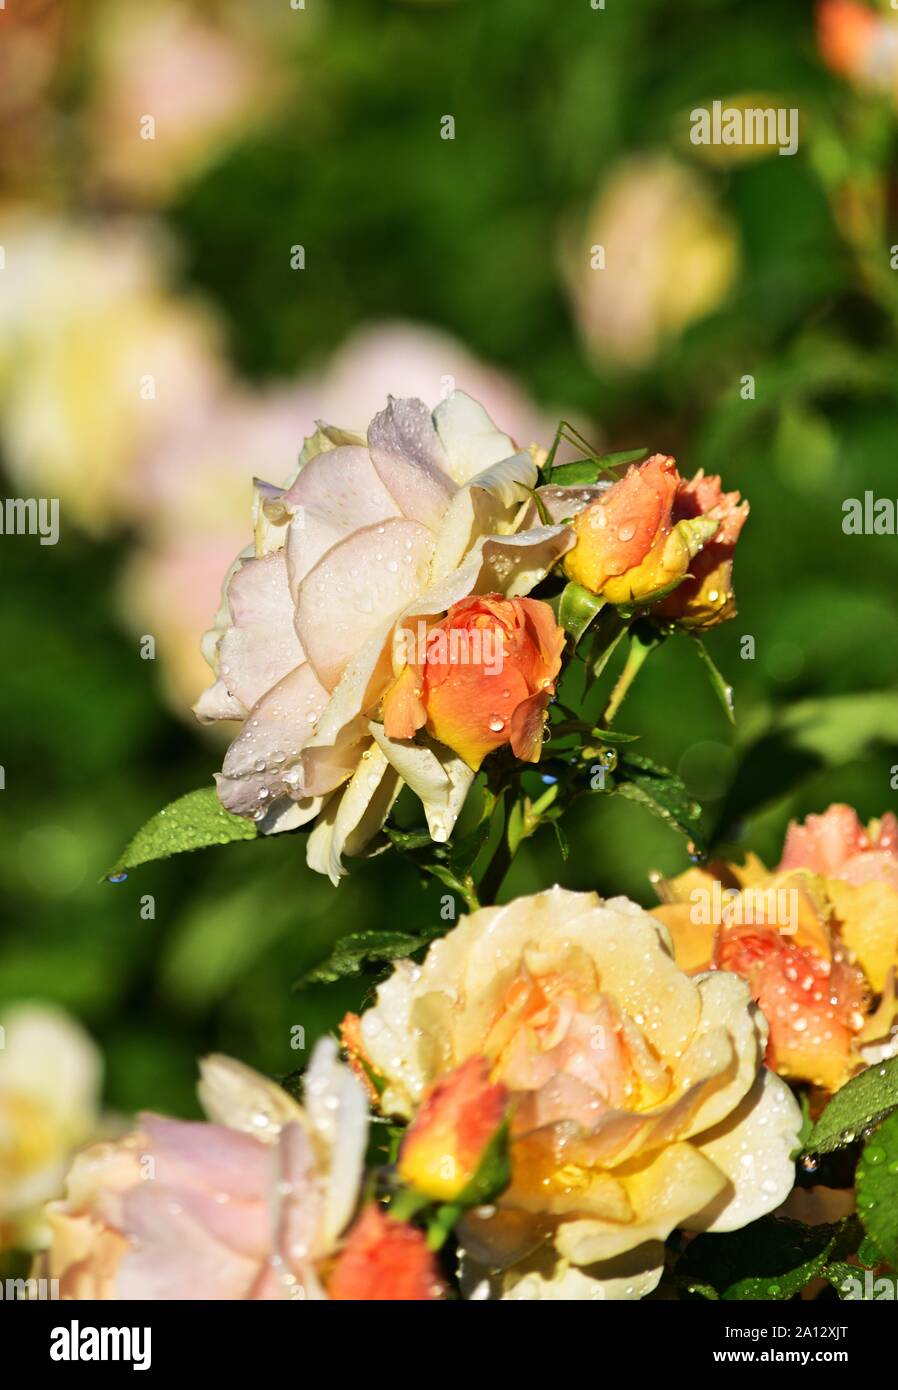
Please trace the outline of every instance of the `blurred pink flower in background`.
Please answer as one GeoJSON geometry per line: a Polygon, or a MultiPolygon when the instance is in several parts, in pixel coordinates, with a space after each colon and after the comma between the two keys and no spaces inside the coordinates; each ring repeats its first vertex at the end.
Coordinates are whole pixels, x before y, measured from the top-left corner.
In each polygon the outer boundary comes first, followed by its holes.
{"type": "Polygon", "coordinates": [[[133,0],[116,0],[102,9],[94,29],[93,82],[88,119],[93,178],[100,186],[140,201],[158,201],[172,194],[183,181],[196,176],[271,111],[282,88],[270,21],[290,25],[290,6],[253,5],[251,16],[245,6],[219,0],[199,13],[176,1],[148,6],[133,0]],[[146,117],[154,121],[153,138],[147,137],[146,117]]]}
{"type": "Polygon", "coordinates": [[[458,387],[480,400],[492,418],[521,444],[552,442],[556,417],[542,415],[510,376],[474,357],[453,337],[428,327],[398,322],[371,325],[354,333],[319,375],[302,378],[294,385],[254,394],[233,384],[167,437],[148,455],[134,481],[134,510],[143,513],[145,541],[131,557],[124,579],[122,609],[132,630],[155,637],[164,691],[176,711],[184,717],[208,682],[208,670],[200,652],[200,639],[218,605],[222,578],[246,542],[253,477],[284,481],[294,468],[305,436],[313,433],[318,417],[364,433],[368,419],[384,407],[388,396],[419,396],[432,405],[458,387]]]}
{"type": "Polygon", "coordinates": [[[569,237],[563,248],[564,270],[584,345],[598,362],[630,368],[641,368],[655,356],[664,343],[718,307],[733,281],[739,259],[735,234],[700,174],[666,156],[640,156],[622,161],[604,182],[586,218],[580,237],[569,237]]]}

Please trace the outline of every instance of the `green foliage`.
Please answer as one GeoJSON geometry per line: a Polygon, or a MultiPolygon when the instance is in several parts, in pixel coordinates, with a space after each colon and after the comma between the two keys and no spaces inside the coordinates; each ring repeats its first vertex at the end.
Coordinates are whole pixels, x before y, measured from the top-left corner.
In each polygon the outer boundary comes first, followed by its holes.
{"type": "Polygon", "coordinates": [[[799,1293],[833,1261],[837,1261],[854,1249],[860,1237],[857,1224],[853,1219],[833,1225],[807,1226],[798,1222],[769,1217],[754,1222],[741,1230],[720,1235],[701,1235],[691,1242],[676,1267],[675,1279],[684,1292],[700,1297],[716,1297],[725,1300],[787,1300],[799,1293]]]}
{"type": "Polygon", "coordinates": [[[680,777],[646,757],[629,751],[619,757],[615,771],[613,788],[618,794],[639,804],[687,837],[694,853],[701,853],[705,846],[701,806],[689,793],[680,777]]]}
{"type": "Polygon", "coordinates": [[[806,1142],[805,1151],[809,1154],[825,1154],[854,1143],[872,1126],[877,1124],[898,1106],[898,1057],[865,1069],[837,1091],[814,1126],[806,1142]]]}
{"type": "Polygon", "coordinates": [[[329,984],[347,976],[358,975],[368,966],[389,962],[400,957],[408,957],[425,948],[429,942],[443,933],[437,929],[423,929],[419,934],[369,931],[347,935],[340,940],[326,960],[306,973],[297,982],[296,989],[316,984],[329,984]]]}
{"type": "Polygon", "coordinates": [[[230,813],[223,808],[213,786],[187,793],[156,814],[137,832],[108,872],[107,877],[117,876],[137,866],[184,852],[256,838],[258,833],[254,822],[230,813]]]}
{"type": "Polygon", "coordinates": [[[866,1232],[887,1263],[898,1271],[898,1111],[891,1114],[876,1130],[865,1145],[856,1173],[858,1210],[866,1232]]]}

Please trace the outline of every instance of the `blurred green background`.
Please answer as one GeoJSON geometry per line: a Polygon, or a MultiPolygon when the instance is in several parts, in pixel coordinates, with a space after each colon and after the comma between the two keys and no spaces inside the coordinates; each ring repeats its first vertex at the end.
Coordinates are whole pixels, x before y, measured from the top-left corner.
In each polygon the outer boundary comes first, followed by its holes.
{"type": "MultiPolygon", "coordinates": [[[[242,52],[257,44],[262,83],[173,180],[142,187],[134,122],[115,168],[103,162],[114,136],[109,63],[124,81],[140,57],[102,56],[119,5],[6,5],[0,36],[10,64],[23,33],[49,52],[32,85],[4,106],[3,215],[91,226],[153,221],[176,250],[163,293],[214,315],[228,372],[246,393],[291,381],[325,381],[334,352],[366,325],[398,320],[440,330],[507,377],[551,431],[564,413],[609,449],[642,445],[676,454],[682,472],[715,471],[752,502],[735,567],[739,617],[710,636],[709,648],[736,691],[737,726],[730,730],[687,639],[672,640],[649,663],[621,716],[645,753],[681,772],[726,848],[777,859],[787,818],[848,799],[865,819],[895,805],[891,767],[898,764],[898,538],[842,534],[844,498],[898,495],[898,282],[889,253],[896,240],[894,89],[871,90],[823,62],[811,3],[776,0],[607,0],[605,8],[540,0],[307,0],[303,10],[266,2],[257,6],[175,5],[184,20],[215,27],[242,52]],[[799,152],[703,150],[688,143],[690,109],[748,93],[801,112],[799,152]],[[606,270],[590,268],[592,245],[605,245],[606,270]],[[305,247],[305,270],[290,268],[292,246],[305,247]],[[455,117],[455,140],[440,138],[445,114],[455,117]]],[[[178,711],[160,661],[141,660],[138,637],[177,618],[178,588],[157,606],[154,627],[129,619],[122,575],[141,546],[161,544],[157,520],[125,506],[98,525],[82,524],[77,499],[107,438],[88,420],[82,454],[48,483],[45,437],[15,425],[38,356],[15,315],[44,314],[52,346],[56,300],[12,304],[7,251],[0,434],[9,494],[61,496],[61,542],[44,548],[31,536],[2,536],[1,845],[0,1005],[27,997],[60,1002],[81,1020],[104,1050],[108,1105],[195,1114],[195,1057],[214,1047],[280,1075],[306,1060],[291,1048],[291,1027],[305,1028],[306,1048],[371,988],[371,978],[294,993],[292,986],[341,933],[379,927],[415,928],[438,920],[439,893],[394,856],[356,864],[338,890],[306,869],[301,836],[233,846],[138,869],[120,886],[99,881],[127,837],[160,806],[211,778],[222,749],[178,711]]],[[[504,893],[530,892],[554,882],[652,901],[646,872],[686,867],[684,841],[637,807],[597,795],[580,801],[569,816],[567,863],[548,829],[524,847],[504,893]]],[[[91,324],[93,289],[62,264],[68,294],[91,324]]],[[[115,485],[140,466],[126,430],[115,460],[115,485]]],[[[113,391],[93,357],[76,394],[113,391]]],[[[178,487],[190,465],[190,444],[178,452],[178,487]]],[[[249,481],[239,489],[249,535],[249,481]]],[[[183,526],[203,528],[200,501],[183,526]]],[[[184,71],[167,96],[186,97],[184,71]]],[[[233,90],[226,66],[213,81],[233,90]]]]}

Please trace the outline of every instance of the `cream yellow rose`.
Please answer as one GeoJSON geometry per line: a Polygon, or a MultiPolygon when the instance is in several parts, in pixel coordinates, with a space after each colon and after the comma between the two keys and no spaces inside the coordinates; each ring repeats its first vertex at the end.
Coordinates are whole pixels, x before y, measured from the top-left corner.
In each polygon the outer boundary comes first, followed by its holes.
{"type": "Polygon", "coordinates": [[[492,1080],[503,1083],[512,1097],[511,1183],[494,1206],[472,1212],[460,1228],[467,1281],[487,1275],[492,1295],[513,1298],[639,1298],[661,1278],[664,1239],[676,1228],[717,1232],[738,1228],[779,1206],[793,1186],[792,1152],[798,1147],[799,1109],[786,1084],[762,1065],[768,1029],[743,980],[723,971],[690,978],[675,964],[667,929],[627,899],[556,889],[476,912],[432,946],[422,966],[402,961],[378,991],[376,1005],[363,1015],[354,1038],[366,1065],[383,1080],[381,1106],[390,1114],[411,1119],[433,1082],[474,1055],[487,1058],[492,1080]]]}

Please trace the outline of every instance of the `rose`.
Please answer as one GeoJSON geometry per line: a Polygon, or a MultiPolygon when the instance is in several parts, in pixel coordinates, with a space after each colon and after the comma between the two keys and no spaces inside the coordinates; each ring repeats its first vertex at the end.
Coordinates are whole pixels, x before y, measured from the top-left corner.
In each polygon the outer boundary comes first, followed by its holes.
{"type": "Polygon", "coordinates": [[[677,338],[690,324],[716,310],[736,276],[740,253],[735,229],[706,180],[696,170],[665,155],[641,155],[620,160],[608,172],[591,207],[581,236],[569,235],[563,248],[566,278],[580,332],[591,355],[617,373],[622,368],[638,368],[650,362],[665,343],[677,338]],[[597,274],[596,252],[604,251],[603,269],[597,274]]]}
{"type": "Polygon", "coordinates": [[[102,1063],[94,1043],[77,1022],[60,1009],[45,1004],[19,1004],[6,1009],[0,1017],[0,1161],[0,1251],[7,1245],[29,1247],[38,1244],[43,1233],[41,1204],[60,1192],[73,1149],[90,1139],[97,1126],[102,1063]]]}
{"type": "Polygon", "coordinates": [[[709,490],[700,488],[701,474],[689,485],[679,477],[674,459],[658,453],[637,467],[632,465],[624,476],[576,513],[572,522],[576,543],[565,557],[564,567],[570,579],[615,604],[649,604],[669,593],[690,573],[690,564],[719,528],[720,518],[713,506],[702,512],[696,504],[709,490]],[[677,509],[678,500],[682,500],[682,515],[677,509]]]}
{"type": "Polygon", "coordinates": [[[317,374],[304,376],[276,390],[253,392],[232,381],[177,423],[143,460],[132,487],[141,505],[140,545],[130,549],[120,606],[133,633],[156,635],[156,668],[172,710],[182,718],[208,683],[208,670],[197,641],[217,604],[222,578],[246,538],[247,496],[255,477],[279,476],[285,460],[293,457],[295,441],[315,428],[315,416],[364,423],[382,406],[390,382],[398,396],[426,395],[436,384],[462,380],[492,416],[513,423],[512,434],[527,441],[551,435],[554,425],[538,414],[512,378],[468,353],[454,338],[432,328],[391,321],[370,324],[352,333],[317,374]]]}
{"type": "Polygon", "coordinates": [[[890,815],[864,829],[852,809],[834,805],[822,816],[810,816],[804,825],[790,824],[780,869],[771,874],[757,858],[750,855],[745,865],[713,864],[708,870],[692,869],[672,880],[657,882],[666,904],[654,911],[671,932],[679,965],[691,972],[714,968],[734,971],[747,980],[770,1025],[767,1062],[781,1074],[834,1091],[864,1065],[893,1053],[896,1039],[888,1037],[896,1016],[895,975],[898,958],[897,823],[890,815]]]}
{"type": "Polygon", "coordinates": [[[458,754],[475,771],[489,752],[509,742],[515,755],[525,761],[538,761],[542,741],[545,710],[554,691],[554,681],[560,669],[565,637],[548,604],[528,599],[503,599],[499,594],[465,599],[451,606],[445,618],[429,627],[419,620],[416,632],[411,624],[398,625],[393,643],[400,667],[396,680],[383,700],[383,732],[392,739],[410,739],[424,725],[435,739],[458,754]]]}
{"type": "Polygon", "coordinates": [[[510,1185],[491,1208],[472,1212],[458,1231],[471,1278],[478,1268],[496,1270],[496,1291],[528,1297],[553,1297],[562,1286],[571,1297],[641,1297],[658,1283],[663,1262],[663,1241],[678,1225],[693,1231],[735,1229],[778,1206],[792,1186],[800,1113],[785,1083],[761,1065],[768,1030],[743,981],[722,971],[691,979],[675,965],[665,929],[633,903],[556,889],[503,906],[476,911],[431,947],[423,964],[399,963],[355,1029],[367,1065],[378,1078],[385,1113],[414,1118],[433,1083],[473,1056],[489,1059],[491,1080],[507,1087],[512,1101],[510,1185]]]}
{"type": "Polygon", "coordinates": [[[898,963],[898,821],[891,812],[863,827],[852,807],[836,803],[820,816],[809,815],[803,824],[789,823],[780,869],[806,869],[826,879],[826,892],[832,904],[840,938],[862,967],[873,989],[888,995],[898,963]]]}
{"type": "Polygon", "coordinates": [[[386,1214],[374,1204],[369,1204],[355,1224],[328,1280],[328,1297],[335,1301],[426,1301],[443,1298],[444,1289],[423,1232],[386,1214]]]}
{"type": "Polygon", "coordinates": [[[440,617],[462,598],[487,593],[518,597],[536,584],[572,542],[569,528],[540,526],[520,532],[537,467],[495,428],[480,405],[456,391],[430,413],[421,401],[391,401],[370,425],[367,440],[325,426],[305,445],[296,478],[287,489],[257,486],[255,551],[238,559],[226,582],[225,600],[214,630],[207,635],[206,654],[219,677],[196,706],[201,719],[242,719],[244,727],[228,751],[218,783],[221,801],[229,810],[256,819],[266,834],[318,820],[308,840],[308,863],[338,882],[344,853],[360,853],[379,829],[404,781],[421,797],[433,838],[447,839],[475,774],[463,760],[422,732],[415,741],[392,739],[376,717],[392,681],[392,631],[405,617],[440,617]]]}
{"type": "Polygon", "coordinates": [[[362,1088],[347,1068],[337,1062],[335,1043],[325,1039],[315,1048],[306,1077],[304,1108],[278,1086],[231,1059],[215,1056],[203,1063],[200,1098],[213,1123],[185,1122],[146,1115],[137,1133],[87,1150],[76,1159],[68,1179],[66,1198],[47,1207],[52,1239],[40,1272],[59,1281],[62,1297],[97,1299],[268,1299],[280,1297],[323,1298],[322,1262],[334,1254],[357,1205],[367,1133],[367,1104],[362,1088]]]}

